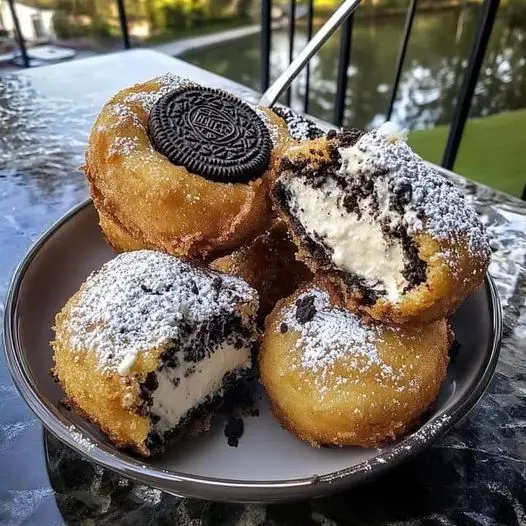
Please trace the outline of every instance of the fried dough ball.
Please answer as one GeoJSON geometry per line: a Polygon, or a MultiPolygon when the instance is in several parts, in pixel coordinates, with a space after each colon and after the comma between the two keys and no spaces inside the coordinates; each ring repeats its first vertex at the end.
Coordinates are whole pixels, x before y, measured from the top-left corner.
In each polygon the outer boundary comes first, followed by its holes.
{"type": "Polygon", "coordinates": [[[156,251],[142,250],[118,255],[89,277],[56,316],[52,346],[54,365],[52,372],[66,395],[66,402],[83,417],[98,426],[118,448],[131,449],[144,456],[156,454],[185,435],[198,433],[209,429],[213,416],[223,397],[251,367],[251,350],[258,336],[255,319],[258,306],[257,292],[240,279],[208,270],[156,251]]]}
{"type": "Polygon", "coordinates": [[[446,374],[450,337],[445,319],[421,326],[390,326],[367,322],[337,305],[337,299],[317,284],[309,284],[288,298],[280,301],[267,319],[259,360],[261,380],[270,399],[273,413],[283,426],[297,437],[315,446],[327,445],[376,447],[401,435],[418,422],[420,417],[436,398],[446,374]]]}
{"type": "Polygon", "coordinates": [[[248,183],[230,183],[214,182],[173,164],[153,147],[148,132],[148,118],[153,105],[163,96],[177,88],[196,85],[169,74],[120,91],[103,107],[94,125],[90,136],[83,169],[88,179],[94,204],[102,216],[103,225],[109,226],[108,217],[141,245],[153,247],[174,255],[204,260],[212,254],[234,249],[265,230],[271,218],[267,180],[280,158],[281,147],[289,138],[288,129],[283,120],[270,110],[257,109],[275,141],[267,171],[258,178],[248,183]]]}
{"type": "Polygon", "coordinates": [[[472,291],[482,283],[490,260],[490,250],[484,227],[476,213],[453,184],[423,161],[388,124],[365,134],[357,130],[330,133],[325,137],[290,147],[284,155],[272,196],[280,215],[287,223],[299,248],[298,255],[315,274],[332,286],[351,310],[363,312],[380,321],[399,323],[423,323],[441,319],[452,313],[472,291]]]}
{"type": "Polygon", "coordinates": [[[98,210],[99,220],[99,224],[102,231],[107,242],[115,252],[125,252],[138,250],[152,248],[148,243],[133,237],[123,227],[101,210],[98,210]]]}
{"type": "Polygon", "coordinates": [[[264,318],[272,309],[278,300],[289,295],[302,283],[312,279],[312,273],[304,264],[296,259],[297,248],[291,240],[285,224],[281,221],[275,221],[266,233],[262,234],[246,245],[228,255],[218,258],[211,263],[210,267],[214,269],[241,277],[259,292],[260,298],[260,318],[264,318]]]}

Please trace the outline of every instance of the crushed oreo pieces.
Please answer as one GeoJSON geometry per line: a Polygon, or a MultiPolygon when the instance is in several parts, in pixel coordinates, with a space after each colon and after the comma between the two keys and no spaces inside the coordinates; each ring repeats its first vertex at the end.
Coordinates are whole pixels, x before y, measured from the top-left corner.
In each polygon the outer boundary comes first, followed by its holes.
{"type": "Polygon", "coordinates": [[[299,298],[296,302],[296,319],[300,324],[304,324],[312,320],[316,313],[316,308],[314,302],[316,298],[312,295],[306,295],[299,298]]]}
{"type": "Polygon", "coordinates": [[[275,113],[284,120],[288,127],[290,135],[297,140],[303,140],[319,138],[323,135],[323,130],[319,127],[310,119],[302,115],[297,114],[290,109],[284,106],[278,104],[273,109],[274,113],[275,113]]]}
{"type": "Polygon", "coordinates": [[[238,447],[239,443],[239,440],[243,434],[244,430],[244,423],[242,418],[236,417],[230,417],[227,422],[225,426],[224,433],[228,441],[228,445],[231,447],[238,447]]]}

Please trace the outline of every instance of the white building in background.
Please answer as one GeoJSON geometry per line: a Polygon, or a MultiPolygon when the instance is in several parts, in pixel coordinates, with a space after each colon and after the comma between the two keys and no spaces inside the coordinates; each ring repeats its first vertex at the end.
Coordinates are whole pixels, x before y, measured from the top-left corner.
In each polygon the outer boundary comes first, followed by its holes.
{"type": "MultiPolygon", "coordinates": [[[[15,8],[23,37],[28,41],[40,42],[47,41],[55,38],[55,34],[53,28],[53,18],[54,10],[50,9],[41,9],[26,5],[22,2],[14,2],[15,8]]],[[[14,36],[14,23],[7,0],[0,0],[0,28],[9,32],[10,36],[14,36]]]]}

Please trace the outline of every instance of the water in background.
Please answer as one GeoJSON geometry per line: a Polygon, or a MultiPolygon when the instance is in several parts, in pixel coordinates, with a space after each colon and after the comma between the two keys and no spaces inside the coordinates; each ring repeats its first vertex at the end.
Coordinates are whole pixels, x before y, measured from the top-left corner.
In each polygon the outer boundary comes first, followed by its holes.
{"type": "MultiPolygon", "coordinates": [[[[423,128],[450,122],[478,19],[478,8],[416,14],[393,117],[398,123],[409,128],[423,128]]],[[[398,16],[355,21],[351,50],[351,63],[348,69],[348,83],[345,125],[365,128],[380,124],[385,118],[404,19],[398,16]]],[[[471,109],[471,116],[483,116],[526,106],[526,25],[523,21],[515,19],[504,11],[499,14],[488,49],[471,109]]],[[[258,90],[260,89],[260,37],[257,35],[240,40],[186,54],[183,59],[258,90]]],[[[339,49],[339,35],[337,32],[311,61],[310,100],[309,113],[331,122],[333,117],[339,49]]],[[[271,72],[274,79],[288,65],[288,36],[286,30],[275,30],[272,35],[271,72]]],[[[292,94],[292,107],[302,111],[305,92],[305,79],[302,75],[294,84],[292,94]]],[[[306,43],[306,31],[299,26],[296,31],[295,49],[298,53],[306,43]]]]}

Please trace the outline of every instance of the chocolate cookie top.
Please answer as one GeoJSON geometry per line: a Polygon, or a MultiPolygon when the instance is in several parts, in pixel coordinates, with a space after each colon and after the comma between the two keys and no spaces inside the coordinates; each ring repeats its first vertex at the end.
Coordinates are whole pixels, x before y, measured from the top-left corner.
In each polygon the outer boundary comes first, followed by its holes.
{"type": "Polygon", "coordinates": [[[268,165],[270,157],[272,143],[268,129],[253,109],[236,97],[226,92],[204,87],[195,86],[176,89],[163,96],[154,104],[149,117],[149,130],[153,146],[174,164],[184,166],[188,171],[217,182],[238,183],[247,182],[261,175],[268,165]]]}

